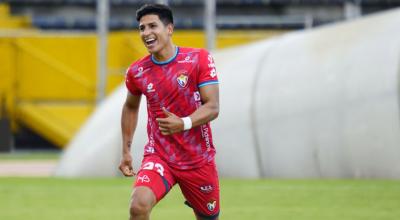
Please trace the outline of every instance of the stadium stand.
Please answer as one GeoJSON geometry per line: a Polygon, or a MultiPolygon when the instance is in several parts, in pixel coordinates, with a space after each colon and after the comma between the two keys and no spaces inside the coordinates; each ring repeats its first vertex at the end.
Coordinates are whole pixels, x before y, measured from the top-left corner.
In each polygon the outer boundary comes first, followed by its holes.
{"type": "Polygon", "coordinates": [[[1,4],[0,2],[0,27],[5,28],[26,28],[30,26],[30,18],[27,16],[15,16],[11,15],[10,6],[7,4],[1,4]]]}
{"type": "MultiPolygon", "coordinates": [[[[252,28],[279,28],[297,29],[304,28],[306,24],[305,19],[311,17],[314,26],[337,21],[344,19],[343,8],[346,3],[351,3],[360,7],[363,14],[366,14],[400,5],[400,1],[380,0],[349,1],[343,0],[233,0],[217,0],[217,24],[219,29],[252,28]]],[[[31,14],[33,26],[43,29],[77,29],[86,30],[95,28],[95,0],[36,0],[32,1],[24,0],[10,0],[6,1],[11,5],[15,14],[31,14]]],[[[184,1],[180,0],[169,0],[168,3],[176,12],[176,27],[179,29],[199,29],[203,27],[203,1],[195,0],[184,1]]],[[[158,1],[111,0],[110,2],[112,11],[109,25],[111,29],[116,30],[136,28],[137,23],[134,17],[134,12],[142,3],[158,1]]]]}

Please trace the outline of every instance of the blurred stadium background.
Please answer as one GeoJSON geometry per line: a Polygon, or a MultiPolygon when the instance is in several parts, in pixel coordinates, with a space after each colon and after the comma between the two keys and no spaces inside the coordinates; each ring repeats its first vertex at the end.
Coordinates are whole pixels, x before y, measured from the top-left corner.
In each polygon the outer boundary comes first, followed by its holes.
{"type": "MultiPolygon", "coordinates": [[[[174,10],[176,31],[173,37],[176,45],[208,48],[216,54],[217,62],[230,54],[235,54],[234,62],[240,62],[240,52],[246,49],[248,44],[255,45],[253,49],[265,47],[256,43],[283,39],[293,33],[310,33],[314,30],[385,13],[399,14],[400,1],[394,0],[168,0],[161,1],[123,0],[0,0],[0,215],[0,219],[115,219],[128,218],[126,208],[129,200],[131,180],[120,178],[101,178],[87,179],[82,175],[78,178],[68,178],[52,177],[64,152],[99,104],[123,83],[125,70],[131,62],[146,54],[136,30],[135,10],[145,3],[151,2],[166,3],[174,10]]],[[[239,161],[230,153],[219,154],[219,163],[227,162],[231,169],[226,169],[223,163],[222,197],[223,201],[221,217],[227,219],[400,219],[400,185],[398,179],[400,175],[399,108],[399,87],[400,61],[399,40],[395,40],[394,51],[376,55],[386,60],[395,60],[397,64],[390,73],[394,72],[395,107],[376,101],[386,109],[391,106],[397,116],[384,118],[383,123],[394,122],[390,128],[379,123],[380,117],[353,133],[345,133],[364,140],[346,143],[338,141],[334,143],[320,142],[314,144],[327,153],[321,160],[330,161],[332,152],[342,166],[338,172],[331,163],[317,170],[296,169],[281,173],[274,172],[287,164],[279,163],[280,156],[292,151],[284,146],[274,159],[273,151],[250,151],[255,155],[239,161]],[[336,152],[328,149],[337,146],[341,148],[363,143],[377,148],[366,153],[360,149],[336,152]],[[268,161],[263,163],[263,156],[268,153],[268,161]],[[339,177],[348,177],[344,180],[332,180],[339,177]],[[381,136],[370,131],[380,130],[381,136]],[[290,178],[282,181],[271,178],[290,178]],[[356,164],[348,164],[348,160],[354,160],[356,164]],[[302,180],[289,180],[301,176],[302,180]],[[388,154],[388,162],[385,166],[385,158],[388,154]]],[[[191,219],[190,209],[183,208],[181,195],[174,190],[155,210],[153,219],[191,219]]],[[[356,41],[369,43],[368,36],[377,33],[367,31],[384,23],[366,24],[365,36],[356,41]]],[[[254,140],[258,137],[240,137],[240,127],[237,133],[219,133],[222,139],[247,138],[254,140]]],[[[228,117],[222,117],[221,121],[235,120],[235,114],[224,109],[228,117]]],[[[317,157],[305,147],[300,147],[298,152],[317,157]]],[[[277,143],[271,138],[265,142],[259,141],[253,145],[277,143]]],[[[387,80],[379,77],[368,80],[376,82],[387,80]]],[[[320,87],[324,87],[323,81],[313,78],[320,87]]],[[[375,108],[378,116],[388,113],[375,108]]],[[[323,129],[325,136],[329,136],[330,129],[323,129]]],[[[281,57],[283,66],[289,55],[281,57]]],[[[331,39],[320,39],[328,45],[331,39]]],[[[260,96],[274,98],[261,92],[260,96]]],[[[372,54],[361,55],[360,60],[372,54]]],[[[381,40],[382,46],[390,41],[381,40]]],[[[295,167],[298,161],[294,160],[291,165],[295,167]]],[[[224,82],[230,80],[225,73],[224,82]]],[[[400,20],[393,20],[397,23],[400,30],[400,20]]],[[[244,152],[234,148],[232,152],[244,152]]],[[[298,143],[287,141],[292,146],[298,143]]],[[[246,150],[254,147],[245,145],[246,150]]],[[[285,133],[285,126],[279,128],[285,133]]],[[[367,85],[358,89],[368,89],[367,85]]],[[[268,133],[257,133],[262,136],[268,133]]],[[[219,146],[226,149],[230,146],[219,146]]]]}

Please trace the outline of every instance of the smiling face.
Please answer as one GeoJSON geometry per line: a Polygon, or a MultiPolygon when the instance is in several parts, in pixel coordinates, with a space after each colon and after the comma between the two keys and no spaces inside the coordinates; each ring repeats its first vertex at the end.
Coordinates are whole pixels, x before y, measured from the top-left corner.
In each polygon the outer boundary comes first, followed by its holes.
{"type": "Polygon", "coordinates": [[[158,15],[152,14],[142,16],[139,22],[139,29],[141,38],[143,42],[149,53],[156,55],[162,55],[163,51],[169,49],[167,48],[172,48],[172,43],[171,38],[173,30],[173,26],[171,23],[166,25],[160,20],[158,15]]]}

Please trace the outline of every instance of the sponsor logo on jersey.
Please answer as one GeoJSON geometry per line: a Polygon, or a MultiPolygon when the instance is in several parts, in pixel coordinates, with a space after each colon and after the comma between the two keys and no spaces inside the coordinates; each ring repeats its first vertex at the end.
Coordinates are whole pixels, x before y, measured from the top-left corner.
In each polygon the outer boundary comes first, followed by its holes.
{"type": "Polygon", "coordinates": [[[213,59],[211,55],[209,53],[208,58],[208,62],[209,60],[208,67],[211,68],[215,68],[215,64],[213,59]]]}
{"type": "Polygon", "coordinates": [[[146,183],[150,182],[150,178],[146,175],[142,175],[144,176],[139,176],[138,179],[138,181],[141,181],[141,183],[147,182],[146,183]]]}
{"type": "Polygon", "coordinates": [[[212,185],[203,185],[205,186],[200,186],[200,191],[206,194],[210,193],[214,190],[213,189],[212,185]]]}
{"type": "Polygon", "coordinates": [[[213,68],[212,70],[211,68],[210,75],[213,79],[217,74],[215,68],[213,68]]]}
{"type": "Polygon", "coordinates": [[[213,59],[211,55],[209,53],[208,58],[208,62],[209,60],[208,66],[210,69],[210,75],[213,79],[217,74],[215,67],[215,64],[213,59]]]}
{"type": "Polygon", "coordinates": [[[137,68],[137,74],[133,77],[137,78],[141,77],[144,73],[149,71],[150,69],[149,68],[145,69],[141,66],[137,68]]]}
{"type": "Polygon", "coordinates": [[[216,200],[213,200],[208,203],[207,204],[207,208],[209,211],[213,211],[216,207],[216,200]]]}
{"type": "Polygon", "coordinates": [[[199,91],[195,91],[197,92],[194,92],[193,96],[195,101],[200,101],[201,99],[201,97],[199,91]]]}
{"type": "Polygon", "coordinates": [[[211,147],[211,142],[210,137],[209,130],[207,126],[208,125],[202,125],[201,128],[201,133],[206,145],[207,151],[210,151],[211,147]]]}
{"type": "Polygon", "coordinates": [[[151,154],[155,152],[155,151],[154,147],[148,146],[147,148],[146,146],[145,152],[150,153],[151,153],[151,154]]]}
{"type": "Polygon", "coordinates": [[[195,61],[190,59],[192,58],[188,55],[189,56],[186,56],[184,60],[182,60],[176,61],[179,63],[194,63],[195,61]]]}
{"type": "Polygon", "coordinates": [[[183,88],[185,88],[187,86],[188,82],[188,76],[182,73],[177,77],[177,81],[179,85],[183,88]]]}
{"type": "Polygon", "coordinates": [[[155,91],[154,86],[152,83],[149,83],[147,86],[147,93],[154,92],[155,91]]]}

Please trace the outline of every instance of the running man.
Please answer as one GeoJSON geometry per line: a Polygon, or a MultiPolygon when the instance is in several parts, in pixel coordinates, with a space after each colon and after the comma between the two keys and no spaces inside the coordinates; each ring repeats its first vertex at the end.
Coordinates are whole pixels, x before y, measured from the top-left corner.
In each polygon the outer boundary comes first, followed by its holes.
{"type": "Polygon", "coordinates": [[[148,4],[141,7],[136,13],[136,18],[139,23],[140,36],[149,54],[131,65],[128,69],[126,75],[126,85],[129,91],[123,107],[121,121],[123,144],[122,157],[119,168],[126,177],[137,175],[134,185],[130,206],[130,220],[148,220],[152,209],[170,190],[174,185],[178,184],[186,200],[185,204],[193,208],[196,220],[217,220],[220,211],[219,180],[214,158],[216,153],[213,143],[210,122],[219,115],[219,91],[217,75],[213,59],[209,53],[203,49],[179,47],[173,43],[172,38],[174,28],[172,11],[167,6],[159,4],[148,4]],[[136,174],[133,169],[131,151],[132,139],[136,128],[141,95],[146,96],[148,117],[147,127],[148,141],[144,148],[144,156],[140,169],[136,174]]]}

